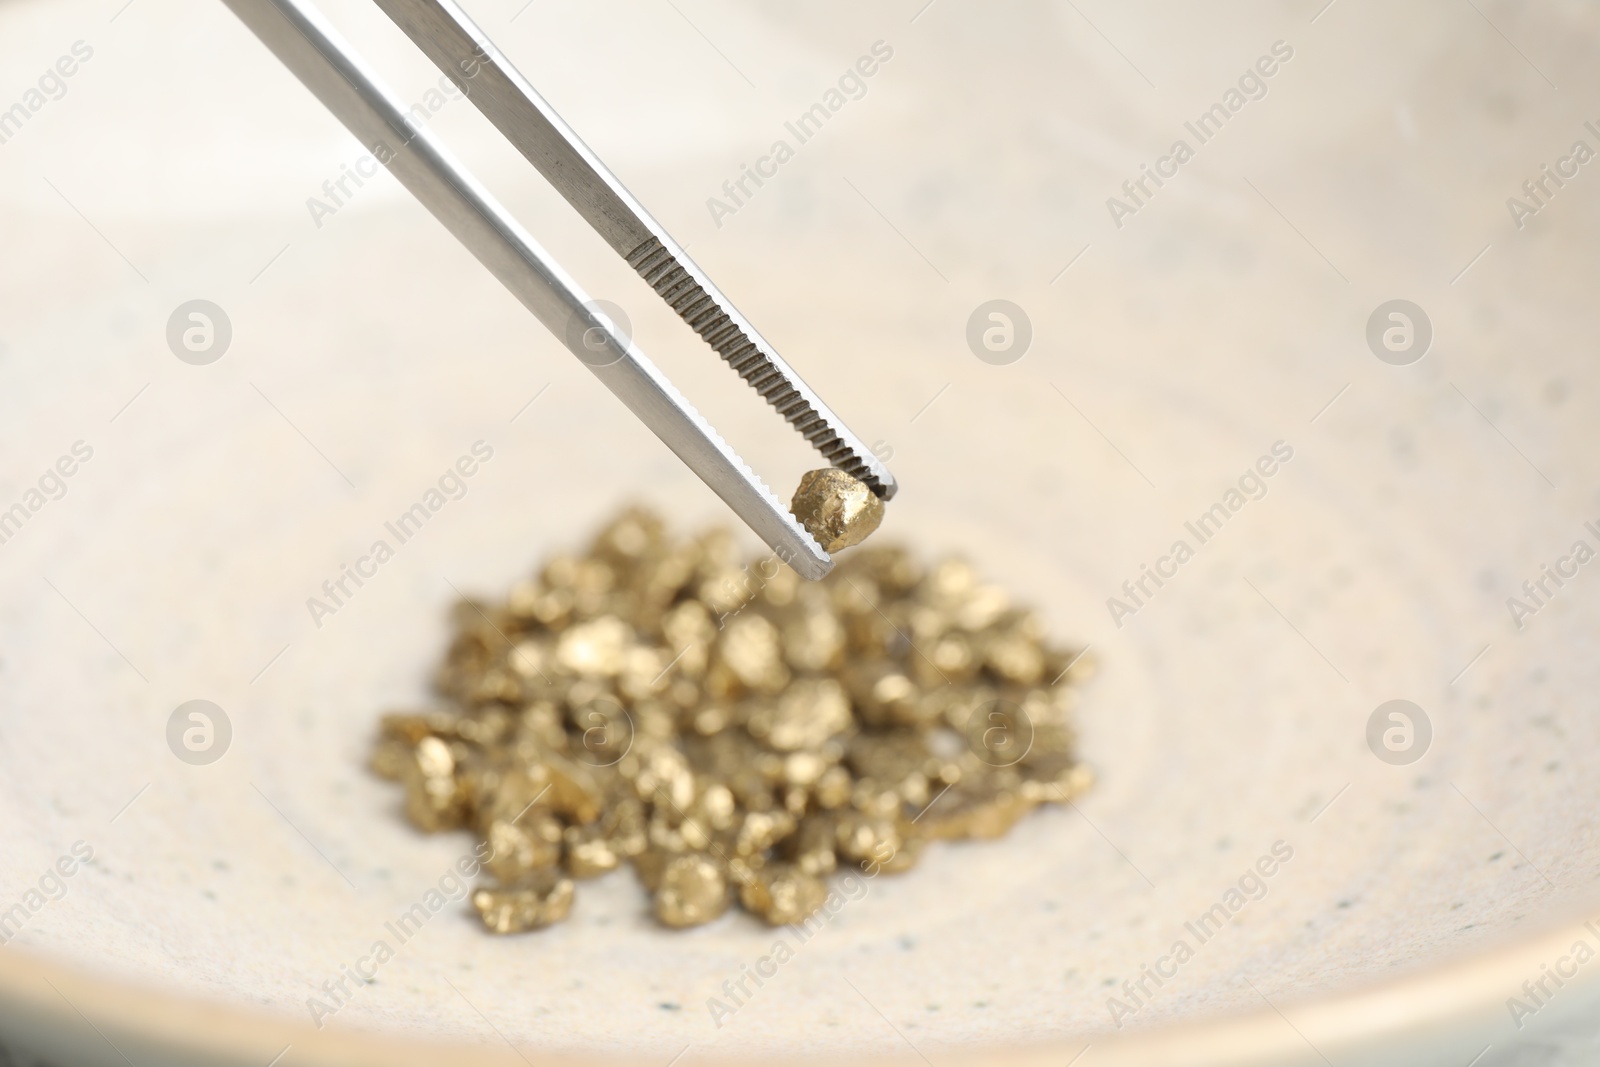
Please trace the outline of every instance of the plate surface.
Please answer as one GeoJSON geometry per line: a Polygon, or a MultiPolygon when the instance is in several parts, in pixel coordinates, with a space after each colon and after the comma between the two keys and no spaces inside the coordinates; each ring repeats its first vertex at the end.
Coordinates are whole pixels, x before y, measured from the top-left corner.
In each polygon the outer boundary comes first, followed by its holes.
{"type": "MultiPolygon", "coordinates": [[[[1574,546],[1600,550],[1592,268],[1598,203],[1573,142],[1600,147],[1586,120],[1598,19],[1583,7],[1244,4],[1225,13],[1176,4],[892,5],[623,2],[470,6],[475,17],[863,439],[882,443],[903,486],[878,537],[969,557],[1103,664],[1082,702],[1083,748],[1101,781],[1076,807],[1041,810],[1002,841],[935,847],[911,874],[873,881],[808,943],[739,915],[685,934],[657,928],[630,873],[582,885],[571,922],[536,936],[490,939],[458,905],[440,913],[314,1034],[310,1005],[471,847],[465,836],[419,837],[399,819],[396,789],[363,770],[377,714],[422,702],[456,593],[493,594],[636,498],[667,510],[680,531],[731,520],[712,497],[383,173],[363,179],[362,152],[220,4],[14,0],[0,7],[0,104],[28,112],[0,148],[0,208],[11,253],[0,262],[0,507],[27,511],[0,551],[0,911],[46,894],[9,942],[128,1042],[181,1040],[159,1006],[208,1001],[231,1011],[205,1055],[356,1062],[369,1040],[447,1042],[497,1055],[715,1056],[951,1059],[1027,1044],[1052,1063],[1141,1034],[1179,1056],[1308,1056],[1482,1008],[1452,1039],[1497,1056],[1582,1001],[1600,964],[1528,995],[1597,908],[1595,657],[1600,579],[1574,546]],[[314,619],[306,603],[480,441],[493,458],[331,616],[314,619]],[[175,708],[201,698],[225,710],[232,739],[209,766],[175,759],[166,731],[175,708]],[[1032,341],[1012,363],[968,347],[969,319],[995,298],[1023,309],[1032,341]],[[706,1003],[782,938],[796,956],[718,1027],[706,1003]],[[220,307],[232,334],[214,362],[182,346],[186,303],[220,307]],[[803,145],[787,125],[833,90],[841,104],[803,145]],[[733,185],[781,139],[796,150],[764,184],[733,185]],[[1166,1031],[1236,1016],[1245,1020],[1169,1046],[1166,1031]],[[893,54],[867,79],[846,75],[878,43],[893,54]],[[1407,722],[1373,715],[1394,699],[1422,709],[1407,722]],[[120,1001],[78,970],[155,999],[120,1001]]],[[[809,464],[798,440],[718,363],[365,4],[329,4],[331,16],[589,290],[624,307],[642,344],[781,494],[809,464]]],[[[18,962],[0,1018],[66,1019],[43,1040],[108,1053],[18,962]]]]}

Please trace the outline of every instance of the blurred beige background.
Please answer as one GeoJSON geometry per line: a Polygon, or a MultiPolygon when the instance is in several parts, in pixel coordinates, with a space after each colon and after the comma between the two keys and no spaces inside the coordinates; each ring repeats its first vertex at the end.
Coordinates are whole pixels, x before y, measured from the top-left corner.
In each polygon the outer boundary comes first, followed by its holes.
{"type": "MultiPolygon", "coordinates": [[[[1339,1044],[1310,1021],[1317,998],[1419,973],[1597,912],[1595,647],[1600,599],[1587,568],[1519,631],[1505,603],[1598,520],[1592,274],[1599,178],[1585,166],[1519,231],[1505,202],[1596,124],[1596,13],[1579,2],[1048,3],[489,0],[467,9],[861,438],[885,445],[903,488],[880,535],[966,556],[1041,608],[1057,638],[1091,643],[1104,668],[1082,705],[1085,751],[1102,780],[1078,808],[1037,813],[1001,842],[936,848],[911,875],[878,882],[725,1028],[712,1026],[704,1001],[775,936],[741,916],[686,935],[656,929],[629,874],[586,887],[570,924],[529,938],[486,939],[466,913],[441,916],[331,1026],[540,1052],[620,1053],[646,1061],[795,1053],[953,1058],[994,1044],[1043,1043],[1053,1063],[1115,1041],[1107,1001],[1280,839],[1295,851],[1269,888],[1120,1031],[1248,1012],[1278,1027],[1285,1060],[1339,1044]],[[1137,616],[1116,627],[1105,603],[1280,439],[1295,457],[1137,616]],[[705,203],[880,40],[894,57],[749,203],[717,227],[705,203]],[[1433,747],[1410,767],[1380,763],[1364,739],[1372,709],[1401,697],[1427,710],[1433,747]],[[1367,349],[1367,317],[1396,297],[1425,308],[1435,339],[1420,363],[1391,367],[1367,349]],[[967,349],[967,317],[995,297],[1025,309],[1034,339],[1020,362],[992,367],[967,349]],[[1294,55],[1206,145],[1184,131],[1280,40],[1294,55]],[[1182,136],[1197,154],[1119,229],[1105,203],[1182,136]]],[[[20,102],[78,41],[93,53],[0,147],[0,508],[15,502],[78,440],[94,455],[0,552],[0,909],[80,839],[96,857],[7,947],[306,1025],[306,1000],[466,849],[465,839],[419,839],[396,818],[395,792],[362,769],[376,714],[423,698],[454,588],[492,594],[632,498],[667,506],[681,529],[732,517],[385,174],[317,225],[306,203],[362,151],[219,2],[11,0],[0,6],[0,110],[20,102]],[[338,616],[315,628],[303,602],[478,439],[495,458],[338,616]],[[209,768],[174,760],[163,735],[172,708],[200,697],[227,709],[233,747],[209,768]],[[193,367],[168,350],[167,318],[192,298],[223,307],[234,335],[220,361],[193,367]]],[[[643,347],[781,494],[811,462],[795,436],[741,386],[465,103],[453,101],[428,122],[592,293],[625,307],[643,347]]],[[[420,101],[438,77],[370,4],[324,8],[405,98],[420,101]]],[[[1518,1062],[1505,1006],[1534,972],[1506,969],[1459,1061],[1518,1062]]],[[[1548,1029],[1574,988],[1535,1021],[1547,1046],[1587,1049],[1590,1035],[1548,1029]]]]}

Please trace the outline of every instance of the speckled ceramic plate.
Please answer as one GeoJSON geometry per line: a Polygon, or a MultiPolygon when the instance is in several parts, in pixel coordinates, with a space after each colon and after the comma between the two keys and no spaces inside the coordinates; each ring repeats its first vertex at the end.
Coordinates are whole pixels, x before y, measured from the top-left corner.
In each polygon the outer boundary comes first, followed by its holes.
{"type": "MultiPolygon", "coordinates": [[[[1600,602],[1592,256],[1596,15],[1583,5],[1159,4],[737,4],[720,0],[474,3],[471,11],[862,438],[879,444],[903,485],[879,537],[970,558],[1103,664],[1081,701],[1082,747],[1100,782],[1076,807],[1039,810],[1001,841],[938,846],[908,875],[873,880],[726,1019],[707,1001],[792,934],[736,914],[684,934],[659,929],[628,872],[583,885],[570,922],[534,936],[489,938],[459,902],[439,910],[330,1015],[314,1005],[471,846],[465,837],[416,835],[363,764],[380,711],[422,700],[456,592],[495,593],[634,498],[668,510],[681,530],[730,517],[386,175],[355,183],[362,152],[218,3],[11,0],[0,7],[0,273],[0,657],[1,1028],[20,1061],[194,1064],[782,1060],[1052,1063],[1514,1063],[1527,1042],[1582,1063],[1596,977],[1595,709],[1600,602]],[[306,603],[475,446],[493,454],[332,616],[314,618],[306,603]],[[168,720],[189,700],[214,702],[230,726],[207,765],[175,757],[168,720]],[[724,191],[833,90],[840,107],[763,185],[724,191]],[[1027,317],[1002,360],[968,345],[973,315],[998,298],[1027,317]],[[229,336],[191,339],[215,360],[181,359],[192,300],[220,308],[229,336]],[[892,54],[869,80],[844,77],[879,41],[892,54]]],[[[798,440],[691,337],[365,3],[329,12],[589,290],[626,308],[638,339],[771,483],[786,488],[810,462],[798,440]]]]}

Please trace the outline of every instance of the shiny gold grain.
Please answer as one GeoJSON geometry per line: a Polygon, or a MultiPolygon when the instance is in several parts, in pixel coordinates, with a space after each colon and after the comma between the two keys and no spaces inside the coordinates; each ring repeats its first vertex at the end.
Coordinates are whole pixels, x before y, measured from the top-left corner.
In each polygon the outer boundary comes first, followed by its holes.
{"type": "Polygon", "coordinates": [[[791,503],[791,512],[828,553],[859,544],[879,527],[884,514],[884,503],[866,484],[838,468],[825,468],[804,473],[791,503]]]}
{"type": "Polygon", "coordinates": [[[573,882],[552,869],[544,869],[503,886],[477,889],[472,895],[472,903],[487,928],[496,933],[516,933],[546,927],[565,918],[570,910],[574,894],[573,882]]]}
{"type": "Polygon", "coordinates": [[[728,885],[722,869],[705,854],[687,854],[671,860],[663,871],[655,897],[656,915],[668,927],[681,928],[704,924],[720,916],[728,907],[728,885]]]}
{"type": "MultiPolygon", "coordinates": [[[[827,879],[844,867],[872,876],[909,870],[931,840],[999,838],[1036,805],[1069,800],[1091,786],[1093,775],[1077,758],[1071,716],[1093,661],[1045,642],[1040,620],[957,558],[925,566],[896,546],[866,546],[840,560],[827,580],[808,584],[770,557],[741,564],[726,530],[675,542],[659,518],[636,508],[613,520],[582,555],[556,556],[532,579],[514,584],[505,603],[462,602],[454,613],[455,631],[437,676],[438,709],[383,716],[370,762],[374,772],[403,784],[408,820],[425,832],[467,829],[481,837],[485,882],[470,897],[486,928],[499,934],[535,930],[566,918],[575,899],[574,883],[630,865],[650,895],[658,921],[677,929],[714,921],[735,902],[774,926],[801,921],[827,900],[827,879]]],[[[807,475],[794,511],[830,552],[858,542],[876,527],[882,506],[865,487],[837,471],[807,475]]]]}

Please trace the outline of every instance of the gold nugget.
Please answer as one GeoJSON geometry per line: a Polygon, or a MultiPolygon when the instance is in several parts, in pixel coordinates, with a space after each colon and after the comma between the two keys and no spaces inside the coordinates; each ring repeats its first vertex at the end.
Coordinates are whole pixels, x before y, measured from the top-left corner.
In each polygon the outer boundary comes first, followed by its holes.
{"type": "Polygon", "coordinates": [[[884,515],[884,504],[866,484],[836,467],[805,472],[791,503],[791,512],[829,554],[859,544],[878,528],[884,515]]]}
{"type": "Polygon", "coordinates": [[[720,916],[728,907],[728,889],[723,870],[706,855],[688,854],[670,861],[663,870],[655,901],[657,918],[670,927],[681,928],[704,924],[720,916]]]}
{"type": "MultiPolygon", "coordinates": [[[[631,509],[610,524],[582,556],[557,556],[501,603],[464,603],[437,681],[437,710],[384,716],[370,765],[404,785],[407,818],[424,832],[469,829],[490,846],[471,903],[490,932],[539,930],[568,916],[576,883],[629,865],[650,894],[658,921],[676,929],[714,921],[735,903],[774,926],[802,921],[828,900],[827,879],[845,867],[869,876],[908,870],[932,840],[999,838],[1038,804],[1068,800],[1090,786],[1093,774],[1076,758],[1071,713],[1092,661],[1044,642],[1038,618],[954,558],[927,568],[899,547],[869,546],[843,559],[828,578],[813,584],[769,563],[741,567],[723,530],[674,542],[657,516],[631,509]]],[[[807,474],[794,509],[830,551],[858,542],[878,524],[882,503],[841,471],[807,474]]]]}
{"type": "Polygon", "coordinates": [[[574,893],[573,883],[552,869],[546,869],[525,877],[507,886],[499,888],[480,888],[473,893],[472,902],[487,928],[496,933],[513,933],[542,928],[565,918],[569,912],[574,893]]]}

